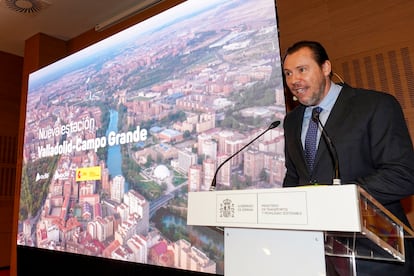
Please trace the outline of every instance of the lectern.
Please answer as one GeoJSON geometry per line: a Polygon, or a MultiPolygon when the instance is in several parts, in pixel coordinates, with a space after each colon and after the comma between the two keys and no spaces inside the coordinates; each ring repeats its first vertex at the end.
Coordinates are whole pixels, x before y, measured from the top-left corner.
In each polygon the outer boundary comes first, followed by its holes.
{"type": "Polygon", "coordinates": [[[353,184],[345,185],[327,185],[248,190],[239,190],[188,192],[188,203],[187,224],[192,225],[216,227],[224,230],[224,263],[226,276],[279,275],[327,275],[325,262],[327,258],[340,258],[345,261],[345,269],[348,275],[356,275],[355,258],[375,259],[401,262],[405,262],[404,245],[404,234],[413,235],[412,230],[401,222],[363,189],[353,184]]]}

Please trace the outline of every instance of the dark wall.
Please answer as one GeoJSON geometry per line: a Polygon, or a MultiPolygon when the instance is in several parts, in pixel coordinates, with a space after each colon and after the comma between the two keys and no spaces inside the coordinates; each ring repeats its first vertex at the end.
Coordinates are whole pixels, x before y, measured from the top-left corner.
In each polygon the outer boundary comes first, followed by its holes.
{"type": "Polygon", "coordinates": [[[13,240],[11,235],[13,222],[13,207],[15,187],[16,164],[17,156],[17,140],[19,129],[20,102],[22,89],[22,78],[23,58],[18,56],[6,53],[0,51],[0,119],[0,157],[0,268],[10,266],[10,252],[13,240]]]}

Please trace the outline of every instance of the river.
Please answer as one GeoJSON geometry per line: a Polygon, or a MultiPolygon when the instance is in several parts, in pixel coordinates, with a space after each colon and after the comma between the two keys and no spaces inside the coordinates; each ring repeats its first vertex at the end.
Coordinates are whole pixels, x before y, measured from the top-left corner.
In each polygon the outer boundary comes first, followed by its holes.
{"type": "MultiPolygon", "coordinates": [[[[107,162],[106,162],[109,173],[113,179],[116,175],[123,175],[122,172],[122,161],[121,146],[119,145],[116,145],[108,147],[107,162]]],[[[118,130],[118,112],[114,110],[110,110],[110,118],[109,125],[106,134],[107,138],[109,133],[110,132],[112,131],[117,132],[118,130]]],[[[127,182],[125,182],[125,192],[129,190],[129,186],[127,182]]]]}

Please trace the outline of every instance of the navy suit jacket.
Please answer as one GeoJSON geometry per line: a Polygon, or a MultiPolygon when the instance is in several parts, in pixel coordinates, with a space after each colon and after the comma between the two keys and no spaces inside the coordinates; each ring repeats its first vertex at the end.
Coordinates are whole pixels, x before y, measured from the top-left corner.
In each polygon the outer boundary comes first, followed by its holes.
{"type": "MultiPolygon", "coordinates": [[[[414,194],[414,155],[413,146],[401,107],[396,99],[390,94],[363,89],[357,89],[344,84],[325,125],[325,129],[335,146],[338,155],[340,176],[342,184],[355,183],[362,187],[404,223],[409,224],[402,206],[399,200],[414,194]]],[[[285,116],[284,122],[286,175],[283,183],[284,187],[307,185],[311,183],[331,184],[334,177],[334,165],[327,144],[321,136],[315,159],[313,172],[309,172],[304,157],[303,147],[301,141],[302,122],[305,106],[299,105],[285,116]]],[[[358,273],[358,275],[382,275],[380,269],[377,274],[368,274],[358,273]]],[[[400,275],[414,275],[399,271],[400,275]]],[[[389,273],[384,275],[393,275],[389,273]]]]}

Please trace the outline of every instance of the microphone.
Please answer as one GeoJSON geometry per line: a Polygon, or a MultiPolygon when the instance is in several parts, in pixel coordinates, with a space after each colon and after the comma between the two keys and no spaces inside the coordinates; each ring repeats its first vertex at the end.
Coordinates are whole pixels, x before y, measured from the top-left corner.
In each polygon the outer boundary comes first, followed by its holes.
{"type": "Polygon", "coordinates": [[[216,187],[216,180],[218,172],[222,166],[230,160],[248,146],[250,145],[263,135],[268,131],[277,127],[280,123],[280,121],[275,121],[271,123],[268,128],[259,135],[252,140],[229,157],[221,163],[217,169],[216,169],[211,185],[209,190],[212,191],[214,191],[216,187]]]}
{"type": "Polygon", "coordinates": [[[334,175],[333,184],[336,185],[340,185],[341,183],[339,168],[339,160],[337,152],[333,142],[325,129],[319,117],[319,113],[317,112],[312,112],[312,120],[317,123],[321,126],[322,134],[323,137],[328,147],[328,149],[334,165],[334,175]]]}

